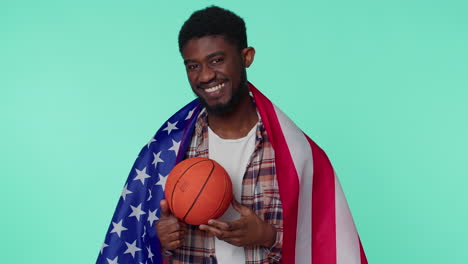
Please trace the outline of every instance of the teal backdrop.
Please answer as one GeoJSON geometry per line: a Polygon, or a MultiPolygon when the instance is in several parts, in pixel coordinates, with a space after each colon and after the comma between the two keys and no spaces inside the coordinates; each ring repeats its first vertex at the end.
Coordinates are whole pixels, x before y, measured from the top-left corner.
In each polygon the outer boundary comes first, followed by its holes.
{"type": "Polygon", "coordinates": [[[340,178],[370,263],[468,263],[467,151],[468,147],[468,2],[460,0],[326,1],[217,1],[101,0],[61,1],[1,0],[0,5],[0,158],[1,174],[0,263],[94,263],[129,171],[139,151],[168,117],[194,97],[189,87],[177,45],[178,29],[192,12],[214,3],[237,12],[247,23],[249,44],[257,49],[255,62],[248,71],[248,78],[286,113],[327,152],[340,178]]]}

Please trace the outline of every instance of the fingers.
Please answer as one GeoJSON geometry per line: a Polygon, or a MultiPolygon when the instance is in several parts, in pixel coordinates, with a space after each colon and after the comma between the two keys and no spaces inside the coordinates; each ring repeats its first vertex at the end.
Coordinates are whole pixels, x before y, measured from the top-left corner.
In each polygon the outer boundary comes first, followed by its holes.
{"type": "Polygon", "coordinates": [[[160,203],[161,212],[161,216],[165,217],[169,217],[171,214],[171,213],[169,209],[168,204],[166,200],[161,200],[160,203]]]}
{"type": "Polygon", "coordinates": [[[160,203],[161,214],[161,218],[169,218],[173,219],[171,221],[173,222],[177,220],[180,227],[181,228],[186,230],[187,228],[187,224],[176,218],[171,212],[169,208],[168,204],[166,200],[161,200],[160,203]]]}
{"type": "Polygon", "coordinates": [[[187,231],[187,225],[175,217],[170,211],[166,200],[161,200],[160,204],[161,212],[161,216],[159,220],[155,223],[158,238],[159,238],[162,247],[169,250],[173,250],[179,247],[184,244],[184,238],[187,231]]]}
{"type": "Polygon", "coordinates": [[[162,218],[157,221],[155,225],[156,225],[156,229],[158,233],[164,233],[166,234],[178,231],[187,231],[187,226],[186,224],[181,222],[176,218],[174,216],[170,216],[168,217],[162,218]]]}
{"type": "Polygon", "coordinates": [[[181,246],[184,242],[184,238],[187,231],[186,226],[181,224],[176,218],[172,216],[159,221],[156,224],[157,235],[161,243],[162,247],[171,250],[175,249],[181,246]]]}
{"type": "Polygon", "coordinates": [[[211,226],[224,231],[231,231],[232,229],[232,227],[231,222],[226,222],[212,219],[208,221],[209,226],[211,226]]]}
{"type": "Polygon", "coordinates": [[[187,224],[178,219],[178,223],[180,227],[182,230],[187,231],[187,224]]]}
{"type": "Polygon", "coordinates": [[[241,230],[245,228],[246,228],[247,223],[246,222],[244,219],[239,219],[228,223],[229,225],[229,230],[232,231],[241,230]]]}
{"type": "Polygon", "coordinates": [[[209,220],[208,225],[199,225],[199,229],[210,233],[220,239],[232,244],[237,245],[237,242],[244,232],[245,225],[244,221],[239,220],[231,222],[225,222],[217,220],[209,220]]]}
{"type": "Polygon", "coordinates": [[[239,232],[238,230],[234,231],[231,231],[221,230],[215,227],[208,225],[201,225],[199,226],[200,230],[202,230],[208,232],[217,237],[218,239],[223,240],[227,242],[231,239],[239,236],[239,232]]]}
{"type": "Polygon", "coordinates": [[[183,241],[185,236],[185,232],[183,231],[178,231],[168,234],[167,239],[169,241],[183,241]]]}
{"type": "Polygon", "coordinates": [[[208,224],[199,226],[200,229],[210,233],[219,239],[236,246],[248,246],[255,245],[264,246],[269,246],[273,245],[276,238],[276,231],[273,226],[270,230],[268,224],[257,216],[253,210],[245,206],[234,200],[233,200],[232,204],[235,210],[237,210],[242,216],[237,220],[230,222],[226,222],[212,219],[208,221],[208,224]]]}
{"type": "Polygon", "coordinates": [[[178,248],[183,245],[184,241],[182,240],[175,240],[177,241],[172,241],[166,244],[167,245],[162,245],[163,247],[164,248],[168,250],[174,250],[178,248]]]}
{"type": "Polygon", "coordinates": [[[219,238],[223,236],[222,233],[224,233],[220,230],[212,226],[208,225],[201,225],[200,224],[199,229],[210,233],[215,236],[219,238]]]}
{"type": "Polygon", "coordinates": [[[210,225],[208,226],[214,227],[222,231],[235,231],[241,229],[243,229],[246,225],[246,224],[245,220],[241,218],[241,219],[236,220],[231,222],[226,222],[218,220],[209,220],[208,224],[210,225]]]}
{"type": "Polygon", "coordinates": [[[179,232],[174,232],[169,234],[165,236],[163,240],[161,240],[161,244],[163,247],[164,248],[169,250],[173,250],[183,245],[185,240],[185,233],[182,231],[177,231],[179,232]]]}

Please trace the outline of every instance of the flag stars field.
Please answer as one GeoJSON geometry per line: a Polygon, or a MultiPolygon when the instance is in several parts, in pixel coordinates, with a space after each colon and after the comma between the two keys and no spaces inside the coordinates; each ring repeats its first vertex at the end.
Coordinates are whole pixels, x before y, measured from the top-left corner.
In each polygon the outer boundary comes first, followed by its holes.
{"type": "Polygon", "coordinates": [[[108,247],[108,245],[104,242],[101,247],[101,250],[100,251],[102,255],[104,248],[108,247]]]}
{"type": "Polygon", "coordinates": [[[108,258],[107,257],[108,264],[119,264],[118,261],[118,256],[116,257],[112,260],[108,258]]]}
{"type": "Polygon", "coordinates": [[[130,244],[131,243],[125,242],[127,246],[127,250],[123,253],[126,254],[131,254],[133,258],[135,257],[135,253],[138,251],[141,251],[141,249],[136,246],[136,244],[137,240],[134,241],[134,242],[130,244]]]}
{"type": "Polygon", "coordinates": [[[149,148],[151,144],[152,143],[156,141],[156,139],[155,138],[151,138],[149,142],[147,144],[147,148],[149,148]]]}
{"type": "Polygon", "coordinates": [[[153,153],[154,159],[152,163],[152,165],[153,163],[156,169],[158,163],[160,163],[165,162],[160,158],[161,154],[162,151],[158,152],[157,154],[153,153]]]}
{"type": "Polygon", "coordinates": [[[129,230],[122,225],[123,220],[120,220],[118,223],[112,222],[113,226],[113,228],[110,233],[116,233],[119,237],[121,236],[121,232],[127,230],[129,230]]]}
{"type": "Polygon", "coordinates": [[[140,216],[146,214],[143,210],[141,210],[142,203],[141,205],[141,203],[136,207],[135,207],[131,205],[130,205],[132,212],[129,216],[129,217],[133,217],[133,216],[137,218],[138,222],[140,220],[140,216]]]}
{"type": "Polygon", "coordinates": [[[148,199],[145,201],[150,201],[152,198],[152,194],[151,189],[148,189],[148,199]]]}
{"type": "Polygon", "coordinates": [[[175,155],[179,154],[178,153],[178,152],[180,145],[180,141],[178,142],[172,139],[172,144],[173,144],[171,148],[167,149],[170,150],[174,151],[175,155]]]}
{"type": "Polygon", "coordinates": [[[158,209],[156,209],[153,211],[149,210],[149,215],[147,221],[148,221],[150,226],[153,226],[153,222],[158,220],[159,219],[156,215],[158,209]]]}
{"type": "Polygon", "coordinates": [[[168,121],[167,123],[167,127],[163,129],[163,131],[167,131],[169,136],[172,131],[173,130],[177,130],[178,128],[176,126],[178,122],[179,121],[177,121],[173,123],[172,123],[168,121]]]}
{"type": "Polygon", "coordinates": [[[157,183],[154,185],[158,185],[161,186],[163,190],[164,190],[168,175],[164,176],[160,174],[159,175],[159,179],[157,183]]]}
{"type": "Polygon", "coordinates": [[[150,178],[150,174],[149,176],[146,172],[146,167],[144,167],[143,170],[139,170],[135,168],[136,173],[137,171],[137,176],[133,179],[136,180],[140,180],[143,185],[144,185],[145,181],[146,178],[150,178]]]}
{"type": "Polygon", "coordinates": [[[195,102],[185,110],[169,120],[162,127],[144,146],[130,172],[129,177],[120,195],[118,208],[111,223],[96,263],[105,264],[141,263],[142,264],[159,263],[162,258],[159,248],[153,241],[156,235],[154,225],[159,218],[159,203],[162,198],[167,176],[176,160],[177,155],[183,144],[182,137],[186,123],[183,118],[192,118],[196,116],[196,107],[199,103],[195,102]]]}
{"type": "Polygon", "coordinates": [[[146,247],[146,248],[148,252],[148,259],[152,259],[150,260],[153,261],[152,258],[154,255],[152,252],[150,247],[146,247]]]}
{"type": "Polygon", "coordinates": [[[193,115],[194,112],[196,108],[195,108],[191,110],[190,110],[187,115],[185,119],[185,120],[189,120],[193,115]]]}
{"type": "Polygon", "coordinates": [[[122,192],[121,196],[123,199],[125,201],[127,194],[131,194],[133,192],[129,190],[128,191],[127,185],[128,187],[128,183],[126,183],[122,192]]]}

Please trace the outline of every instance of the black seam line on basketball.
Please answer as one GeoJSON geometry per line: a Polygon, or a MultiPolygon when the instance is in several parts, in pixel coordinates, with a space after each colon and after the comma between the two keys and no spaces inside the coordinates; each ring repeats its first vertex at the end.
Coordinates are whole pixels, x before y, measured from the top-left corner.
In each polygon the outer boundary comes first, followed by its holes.
{"type": "MultiPolygon", "coordinates": [[[[218,207],[215,211],[210,217],[211,219],[212,217],[212,216],[216,215],[221,207],[222,204],[224,203],[227,193],[228,192],[224,191],[222,200],[221,201],[218,206],[218,207]]],[[[225,177],[225,181],[224,184],[225,182],[225,186],[228,180],[225,177]]]]}
{"type": "Polygon", "coordinates": [[[194,206],[199,197],[203,191],[207,183],[211,177],[214,170],[215,166],[213,162],[214,161],[208,160],[212,163],[212,167],[208,177],[206,179],[202,187],[197,195],[193,201],[192,205],[190,207],[187,211],[184,217],[183,218],[184,223],[187,216],[190,212],[194,206]]]}
{"type": "MultiPolygon", "coordinates": [[[[219,203],[218,208],[215,210],[215,214],[214,212],[210,217],[210,219],[212,215],[213,216],[217,214],[219,209],[221,208],[221,206],[223,203],[225,199],[227,194],[226,191],[225,191],[223,195],[223,197],[221,201],[221,203],[219,203]]],[[[225,185],[226,183],[227,179],[226,181],[225,179],[225,185]]]]}
{"type": "MultiPolygon", "coordinates": [[[[174,210],[173,203],[173,199],[174,193],[178,184],[181,179],[189,169],[199,163],[206,161],[205,159],[194,163],[187,168],[185,170],[181,175],[174,185],[174,187],[171,194],[170,201],[170,209],[171,207],[173,211],[174,210]]],[[[166,198],[167,200],[167,197],[166,198]]]]}

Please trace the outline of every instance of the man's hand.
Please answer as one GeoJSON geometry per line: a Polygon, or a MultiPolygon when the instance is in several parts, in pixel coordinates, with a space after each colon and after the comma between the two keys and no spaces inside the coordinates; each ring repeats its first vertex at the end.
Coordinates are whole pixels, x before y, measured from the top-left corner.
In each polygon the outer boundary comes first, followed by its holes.
{"type": "Polygon", "coordinates": [[[260,246],[269,248],[272,247],[276,239],[276,228],[272,225],[262,220],[249,208],[240,204],[235,200],[232,201],[233,208],[241,214],[241,217],[237,220],[230,222],[226,222],[212,219],[208,221],[208,225],[201,225],[198,227],[202,230],[209,232],[218,238],[236,246],[242,247],[253,246],[260,246]]]}
{"type": "Polygon", "coordinates": [[[170,211],[166,200],[161,200],[160,204],[161,212],[161,216],[156,225],[157,234],[160,241],[162,247],[168,250],[173,250],[181,246],[184,242],[184,237],[187,230],[186,224],[178,220],[170,211]]]}

